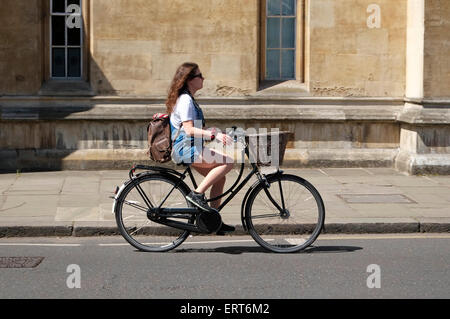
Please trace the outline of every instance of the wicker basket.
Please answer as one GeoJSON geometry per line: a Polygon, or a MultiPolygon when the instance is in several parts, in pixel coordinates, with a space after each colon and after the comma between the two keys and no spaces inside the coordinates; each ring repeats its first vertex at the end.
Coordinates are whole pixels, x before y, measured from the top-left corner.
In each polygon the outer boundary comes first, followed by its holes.
{"type": "Polygon", "coordinates": [[[255,162],[255,158],[257,166],[278,166],[282,165],[283,160],[290,132],[282,131],[276,132],[271,132],[255,134],[246,134],[245,139],[249,147],[250,162],[255,162]],[[278,159],[278,163],[272,163],[272,151],[276,151],[279,153],[273,155],[278,157],[274,159],[278,159]],[[272,148],[272,142],[274,143],[272,148]]]}

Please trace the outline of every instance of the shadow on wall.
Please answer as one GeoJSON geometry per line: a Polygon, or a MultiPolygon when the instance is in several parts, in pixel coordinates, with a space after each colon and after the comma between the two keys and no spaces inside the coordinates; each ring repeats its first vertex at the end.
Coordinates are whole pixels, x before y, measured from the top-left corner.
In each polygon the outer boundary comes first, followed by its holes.
{"type": "Polygon", "coordinates": [[[90,65],[89,69],[90,77],[90,85],[95,95],[108,96],[114,96],[118,95],[116,90],[109,81],[104,73],[101,68],[92,56],[90,54],[89,61],[90,65]]]}
{"type": "Polygon", "coordinates": [[[88,60],[89,79],[95,79],[97,86],[91,86],[91,81],[48,81],[44,83],[38,93],[40,99],[34,99],[15,97],[1,101],[0,108],[0,172],[54,171],[71,168],[63,160],[76,151],[87,141],[91,141],[94,147],[102,148],[115,147],[107,145],[107,141],[122,139],[122,134],[112,120],[110,125],[101,120],[102,114],[96,117],[95,104],[99,102],[92,99],[95,95],[110,96],[117,95],[115,90],[93,58],[89,55],[88,60]]]}

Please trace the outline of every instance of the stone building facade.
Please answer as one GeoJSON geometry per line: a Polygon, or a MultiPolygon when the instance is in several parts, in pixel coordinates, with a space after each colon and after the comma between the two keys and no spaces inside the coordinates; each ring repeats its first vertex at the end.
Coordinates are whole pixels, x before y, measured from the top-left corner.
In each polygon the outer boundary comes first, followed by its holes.
{"type": "Polygon", "coordinates": [[[0,170],[128,168],[133,163],[149,163],[146,154],[146,124],[153,113],[165,110],[164,104],[169,84],[177,66],[186,61],[198,62],[205,77],[204,87],[198,94],[198,100],[204,110],[208,126],[217,126],[224,129],[232,126],[277,128],[291,132],[284,164],[297,167],[327,166],[336,167],[366,166],[393,167],[412,174],[427,172],[450,173],[450,4],[448,0],[95,0],[1,0],[0,25],[0,170]]]}

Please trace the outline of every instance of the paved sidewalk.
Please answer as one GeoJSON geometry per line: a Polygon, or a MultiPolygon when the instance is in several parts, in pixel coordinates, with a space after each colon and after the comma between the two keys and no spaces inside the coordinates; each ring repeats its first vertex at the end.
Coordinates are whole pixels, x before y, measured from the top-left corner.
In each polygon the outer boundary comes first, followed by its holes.
{"type": "MultiPolygon", "coordinates": [[[[383,168],[325,168],[321,169],[284,169],[285,172],[301,176],[313,184],[321,193],[326,209],[326,219],[324,233],[378,233],[421,232],[450,232],[450,176],[407,176],[393,169],[383,168]]],[[[70,171],[4,174],[0,174],[0,237],[27,236],[75,236],[114,235],[118,233],[114,217],[111,211],[113,200],[108,196],[113,196],[114,189],[128,179],[128,171],[70,171]]],[[[254,182],[250,181],[222,212],[224,223],[237,225],[237,234],[242,234],[240,215],[241,201],[247,189],[254,182]]],[[[227,185],[233,182],[239,173],[236,169],[228,175],[227,185]]],[[[197,174],[197,182],[201,178],[197,174]]]]}

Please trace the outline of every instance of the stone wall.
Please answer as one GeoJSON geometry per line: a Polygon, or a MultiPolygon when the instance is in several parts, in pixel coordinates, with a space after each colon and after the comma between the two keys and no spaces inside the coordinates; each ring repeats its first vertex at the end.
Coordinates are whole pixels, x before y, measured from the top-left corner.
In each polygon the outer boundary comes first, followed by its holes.
{"type": "Polygon", "coordinates": [[[306,54],[309,58],[307,69],[311,94],[318,96],[403,96],[405,88],[406,11],[406,0],[339,0],[316,0],[308,1],[309,5],[307,29],[307,40],[309,49],[306,54]],[[378,27],[369,27],[367,20],[379,12],[380,23],[378,27]],[[379,11],[371,10],[369,6],[374,3],[378,4],[379,11]]]}
{"type": "MultiPolygon", "coordinates": [[[[136,163],[152,164],[145,153],[147,148],[146,131],[149,115],[164,111],[164,101],[156,99],[136,100],[132,98],[76,98],[76,108],[70,98],[49,98],[36,99],[18,98],[0,99],[0,154],[1,170],[14,171],[18,169],[23,171],[39,169],[104,169],[127,168],[136,163]]],[[[297,167],[338,166],[393,167],[399,146],[399,124],[396,120],[402,106],[402,100],[384,100],[355,99],[341,106],[332,99],[322,99],[320,105],[313,99],[303,98],[281,99],[228,97],[219,99],[198,98],[209,127],[218,127],[224,131],[230,127],[278,129],[291,132],[285,156],[284,166],[297,167]]]]}
{"type": "Polygon", "coordinates": [[[429,0],[425,2],[425,33],[424,46],[425,50],[424,54],[425,58],[424,69],[424,96],[430,98],[450,98],[450,1],[444,0],[429,0]]]}
{"type": "MultiPolygon", "coordinates": [[[[89,72],[87,76],[95,94],[126,96],[164,96],[177,66],[186,61],[198,62],[206,77],[205,88],[199,93],[204,96],[244,96],[257,93],[259,85],[260,0],[235,1],[231,0],[191,1],[187,6],[183,0],[160,1],[132,0],[96,0],[88,2],[89,15],[86,15],[89,35],[89,72]]],[[[306,44],[305,59],[305,81],[307,85],[307,96],[381,96],[402,97],[405,91],[405,81],[407,0],[313,0],[299,0],[299,4],[305,3],[305,35],[299,35],[299,41],[304,36],[306,44]],[[368,21],[377,11],[369,6],[375,4],[379,7],[380,27],[369,28],[368,21]]],[[[3,0],[0,16],[0,94],[15,95],[37,95],[44,79],[44,46],[45,0],[3,0]]],[[[450,48],[450,1],[425,0],[425,31],[424,88],[426,97],[446,98],[450,96],[450,58],[447,53],[450,48]]]]}
{"type": "Polygon", "coordinates": [[[177,67],[184,62],[190,61],[198,63],[206,79],[204,89],[199,94],[209,96],[217,96],[233,94],[242,95],[256,90],[258,77],[257,73],[258,67],[258,0],[239,1],[233,0],[186,1],[182,0],[160,1],[136,0],[131,1],[113,0],[94,0],[92,4],[92,56],[91,83],[96,93],[104,95],[141,95],[164,96],[177,67]]]}
{"type": "MultiPolygon", "coordinates": [[[[186,61],[198,62],[207,79],[201,96],[243,96],[255,93],[259,86],[259,74],[260,0],[235,1],[231,0],[191,1],[187,6],[183,0],[159,1],[131,0],[96,0],[89,2],[87,20],[90,50],[89,62],[90,68],[88,77],[95,94],[126,96],[164,96],[177,66],[186,61]]],[[[305,57],[305,72],[310,96],[403,96],[405,83],[406,13],[406,0],[379,0],[381,28],[369,28],[366,21],[373,13],[366,11],[373,0],[299,0],[299,5],[305,2],[306,34],[299,35],[299,42],[304,36],[307,43],[305,57]]],[[[2,38],[0,50],[0,69],[4,75],[0,80],[0,94],[37,94],[43,79],[43,42],[42,35],[45,16],[43,11],[45,0],[5,0],[1,14],[0,34],[2,38]]],[[[430,12],[430,52],[436,52],[436,59],[444,59],[445,42],[438,41],[447,35],[448,23],[442,10],[448,10],[447,2],[431,1],[427,7],[430,12]]],[[[440,71],[441,80],[448,74],[440,71]]]]}
{"type": "Polygon", "coordinates": [[[0,14],[0,95],[32,95],[37,93],[41,86],[42,82],[42,33],[41,0],[2,0],[0,14]]]}

